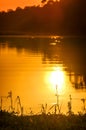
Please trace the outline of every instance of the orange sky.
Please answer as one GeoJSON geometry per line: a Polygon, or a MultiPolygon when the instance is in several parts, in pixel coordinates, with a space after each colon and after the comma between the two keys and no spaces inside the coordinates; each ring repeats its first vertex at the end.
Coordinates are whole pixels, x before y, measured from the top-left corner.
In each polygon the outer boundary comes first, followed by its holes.
{"type": "Polygon", "coordinates": [[[4,11],[2,10],[8,11],[6,10],[11,9],[15,10],[17,8],[15,7],[20,7],[24,8],[26,6],[39,5],[41,0],[0,0],[0,11],[4,11]]]}

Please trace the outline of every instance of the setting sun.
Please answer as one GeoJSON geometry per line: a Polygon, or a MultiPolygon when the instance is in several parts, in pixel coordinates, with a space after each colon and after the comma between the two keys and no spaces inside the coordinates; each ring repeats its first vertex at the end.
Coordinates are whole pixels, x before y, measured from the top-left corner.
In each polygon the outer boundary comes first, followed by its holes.
{"type": "Polygon", "coordinates": [[[58,92],[61,92],[64,86],[65,80],[65,75],[63,70],[61,70],[63,69],[59,67],[55,67],[54,70],[47,74],[46,79],[47,82],[51,85],[51,89],[55,91],[56,87],[57,84],[58,87],[58,92]]]}
{"type": "Polygon", "coordinates": [[[60,69],[62,68],[56,68],[56,70],[51,73],[50,80],[52,84],[56,85],[56,83],[59,87],[60,86],[63,84],[64,80],[64,74],[62,70],[60,69]]]}

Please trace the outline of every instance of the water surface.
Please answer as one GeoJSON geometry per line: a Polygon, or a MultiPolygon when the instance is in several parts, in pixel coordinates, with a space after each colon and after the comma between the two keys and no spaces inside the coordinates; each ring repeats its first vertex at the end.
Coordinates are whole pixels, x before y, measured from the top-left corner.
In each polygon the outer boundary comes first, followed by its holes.
{"type": "MultiPolygon", "coordinates": [[[[68,110],[67,105],[69,100],[70,101],[69,95],[71,95],[72,99],[72,111],[76,112],[80,111],[83,112],[83,103],[81,99],[86,97],[86,60],[85,61],[86,55],[86,38],[82,37],[73,37],[51,36],[38,36],[2,36],[4,37],[0,37],[0,96],[8,96],[8,92],[12,90],[13,96],[13,107],[16,108],[18,103],[16,100],[16,97],[19,96],[21,100],[21,103],[24,108],[24,113],[29,113],[31,109],[32,109],[34,113],[38,113],[41,112],[41,108],[42,104],[46,105],[46,102],[48,106],[47,113],[49,109],[55,102],[56,104],[56,87],[59,97],[59,104],[61,107],[61,112],[66,114],[68,110]]],[[[8,98],[3,97],[3,100],[2,105],[3,109],[9,110],[10,104],[10,99],[8,98]]],[[[53,114],[54,110],[55,109],[53,109],[49,111],[53,114]]]]}

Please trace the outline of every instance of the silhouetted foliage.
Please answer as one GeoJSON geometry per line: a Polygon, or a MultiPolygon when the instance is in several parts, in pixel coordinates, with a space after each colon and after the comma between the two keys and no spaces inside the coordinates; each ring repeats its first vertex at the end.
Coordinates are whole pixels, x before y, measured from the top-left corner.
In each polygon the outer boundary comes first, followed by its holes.
{"type": "Polygon", "coordinates": [[[26,7],[23,9],[22,9],[19,7],[17,7],[15,11],[11,10],[8,10],[8,12],[0,12],[0,34],[35,34],[33,33],[40,34],[60,34],[77,35],[85,35],[86,33],[86,1],[84,0],[68,0],[70,1],[61,0],[60,2],[51,0],[48,0],[47,2],[44,0],[42,0],[42,3],[45,3],[43,7],[37,6],[26,7]]]}
{"type": "Polygon", "coordinates": [[[86,128],[86,115],[73,115],[69,116],[63,115],[41,115],[25,116],[19,116],[19,117],[14,115],[8,114],[10,113],[0,111],[0,130],[85,130],[86,128]]]}

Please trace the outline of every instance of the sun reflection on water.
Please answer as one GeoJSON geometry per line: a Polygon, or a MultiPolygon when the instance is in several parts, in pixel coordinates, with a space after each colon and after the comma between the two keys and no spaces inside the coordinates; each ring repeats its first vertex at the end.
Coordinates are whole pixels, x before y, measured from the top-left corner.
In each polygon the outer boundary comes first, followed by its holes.
{"type": "Polygon", "coordinates": [[[51,87],[49,88],[53,91],[55,91],[57,85],[58,87],[58,92],[59,94],[63,93],[63,90],[64,92],[66,88],[64,87],[66,87],[67,77],[65,72],[62,67],[54,67],[52,72],[51,70],[50,72],[46,74],[45,79],[48,84],[50,84],[51,87]]]}

